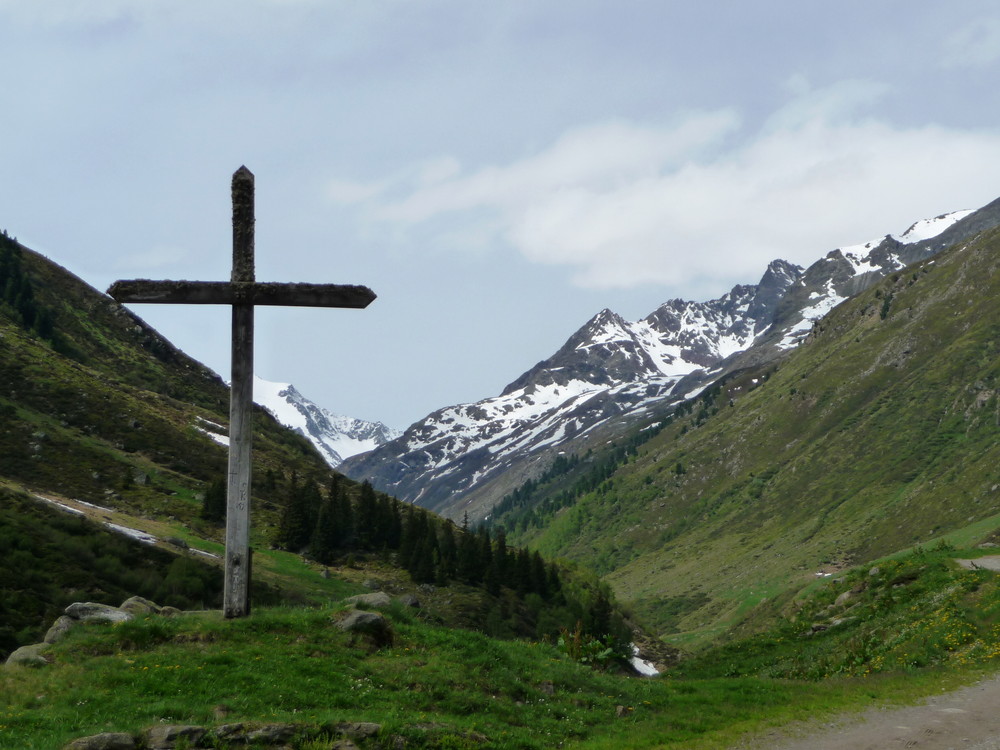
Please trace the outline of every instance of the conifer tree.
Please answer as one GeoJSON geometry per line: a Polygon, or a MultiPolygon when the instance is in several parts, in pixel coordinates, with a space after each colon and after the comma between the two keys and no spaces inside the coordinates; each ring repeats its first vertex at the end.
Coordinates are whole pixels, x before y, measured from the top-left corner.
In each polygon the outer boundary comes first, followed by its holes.
{"type": "Polygon", "coordinates": [[[310,556],[318,562],[324,565],[330,565],[335,560],[339,531],[337,525],[336,510],[332,499],[328,498],[321,503],[316,524],[310,542],[310,556]]]}
{"type": "Polygon", "coordinates": [[[457,541],[457,575],[463,581],[471,585],[477,585],[482,579],[480,544],[475,535],[466,531],[459,534],[457,541]]]}
{"type": "Polygon", "coordinates": [[[446,521],[441,525],[439,544],[439,564],[438,577],[443,586],[456,575],[457,557],[457,550],[454,532],[454,524],[450,521],[446,521]]]}
{"type": "Polygon", "coordinates": [[[514,557],[512,581],[513,586],[519,594],[523,595],[531,591],[531,559],[528,551],[524,548],[519,548],[514,557]]]}
{"type": "Polygon", "coordinates": [[[416,551],[409,568],[412,579],[418,583],[432,583],[436,580],[435,569],[435,560],[437,552],[432,535],[426,535],[416,547],[416,551]]]}
{"type": "Polygon", "coordinates": [[[530,581],[529,588],[531,592],[536,593],[544,599],[548,594],[547,580],[548,576],[544,561],[539,553],[536,551],[531,555],[529,579],[530,581]]]}
{"type": "Polygon", "coordinates": [[[506,581],[507,576],[508,558],[508,554],[505,529],[501,526],[496,529],[495,536],[495,543],[493,553],[493,562],[501,581],[506,581]]]}
{"type": "Polygon", "coordinates": [[[339,548],[346,548],[351,545],[353,538],[354,522],[352,505],[350,499],[344,491],[341,475],[333,474],[331,478],[328,493],[336,523],[337,535],[334,544],[339,548]]]}
{"type": "Polygon", "coordinates": [[[398,550],[398,557],[401,565],[406,566],[417,542],[417,532],[415,527],[416,521],[415,519],[416,511],[413,505],[406,505],[402,520],[402,531],[400,543],[398,550]]]}
{"type": "Polygon", "coordinates": [[[357,544],[361,549],[372,549],[376,547],[377,530],[377,499],[372,485],[367,480],[362,483],[360,494],[355,513],[355,536],[357,544]]]}
{"type": "Polygon", "coordinates": [[[213,523],[219,523],[224,521],[226,516],[227,494],[226,481],[222,478],[216,478],[209,485],[204,494],[202,507],[200,515],[204,519],[213,523]]]}
{"type": "Polygon", "coordinates": [[[294,552],[299,552],[309,544],[312,535],[314,520],[315,504],[310,508],[311,503],[318,504],[319,493],[314,484],[308,482],[303,485],[299,485],[294,473],[289,487],[285,509],[279,528],[277,543],[285,549],[294,552]]]}

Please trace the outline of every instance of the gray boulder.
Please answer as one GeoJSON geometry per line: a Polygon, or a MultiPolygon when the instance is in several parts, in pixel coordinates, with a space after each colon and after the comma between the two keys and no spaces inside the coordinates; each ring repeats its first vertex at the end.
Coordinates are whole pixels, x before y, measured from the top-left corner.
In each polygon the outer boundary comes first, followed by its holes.
{"type": "Polygon", "coordinates": [[[64,750],[135,750],[137,744],[131,735],[124,733],[104,733],[77,739],[65,746],[64,750]]]}
{"type": "Polygon", "coordinates": [[[184,725],[161,725],[153,727],[145,731],[145,746],[150,750],[172,750],[183,740],[184,746],[197,747],[206,733],[206,729],[198,726],[184,725]]]}
{"type": "Polygon", "coordinates": [[[133,615],[154,614],[158,614],[161,608],[156,603],[139,596],[133,596],[121,604],[118,608],[133,615]]]}
{"type": "Polygon", "coordinates": [[[361,594],[349,597],[344,600],[344,603],[355,606],[360,606],[376,608],[382,608],[390,606],[392,600],[390,596],[384,592],[375,592],[368,594],[361,594]]]}
{"type": "Polygon", "coordinates": [[[65,614],[74,619],[84,622],[109,622],[114,623],[127,621],[133,619],[133,615],[121,609],[104,604],[89,602],[84,603],[76,602],[66,607],[65,614]]]}
{"type": "Polygon", "coordinates": [[[369,722],[343,722],[335,725],[334,730],[339,734],[353,740],[363,740],[378,735],[382,728],[380,724],[369,722]]]}
{"type": "Polygon", "coordinates": [[[8,666],[18,665],[25,666],[44,666],[49,663],[40,653],[49,647],[49,643],[41,643],[39,644],[33,644],[20,647],[10,654],[5,663],[8,666]]]}
{"type": "Polygon", "coordinates": [[[397,597],[397,601],[404,606],[417,609],[421,608],[421,604],[417,596],[411,593],[407,593],[397,597]]]}
{"type": "Polygon", "coordinates": [[[393,631],[389,622],[381,613],[357,610],[352,612],[345,618],[336,624],[340,629],[350,633],[362,636],[375,648],[380,648],[392,645],[394,638],[393,631]]]}
{"type": "Polygon", "coordinates": [[[247,735],[247,740],[251,745],[255,744],[274,745],[287,743],[295,738],[302,730],[301,726],[294,724],[287,724],[275,723],[261,726],[249,731],[247,735]]]}

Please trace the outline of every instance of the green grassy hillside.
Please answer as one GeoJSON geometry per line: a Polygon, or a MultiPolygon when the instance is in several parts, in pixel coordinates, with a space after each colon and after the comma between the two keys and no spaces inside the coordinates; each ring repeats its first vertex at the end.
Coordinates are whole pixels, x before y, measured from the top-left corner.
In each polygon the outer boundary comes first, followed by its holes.
{"type": "MultiPolygon", "coordinates": [[[[49,624],[73,601],[92,600],[115,605],[134,594],[183,608],[219,607],[226,448],[211,436],[226,433],[229,392],[219,377],[174,348],[129,311],[48,260],[0,234],[0,566],[0,660],[17,647],[40,640],[49,624]],[[143,532],[156,541],[144,545],[110,532],[108,526],[143,532]]],[[[502,536],[465,530],[332,472],[307,440],[278,424],[265,410],[254,409],[254,498],[251,528],[257,603],[315,604],[368,584],[395,587],[424,585],[450,591],[450,606],[431,602],[438,621],[503,637],[554,637],[580,622],[581,633],[626,654],[632,633],[596,578],[559,568],[522,549],[508,548],[502,536]]]]}
{"type": "MultiPolygon", "coordinates": [[[[755,676],[687,677],[648,680],[597,671],[575,662],[553,644],[498,640],[432,624],[422,613],[395,605],[387,611],[393,634],[392,644],[377,647],[337,628],[345,608],[332,607],[259,610],[245,620],[225,621],[215,613],[166,619],[153,616],[113,627],[106,624],[81,626],[47,652],[52,663],[42,668],[13,667],[0,670],[0,747],[48,750],[76,738],[106,732],[123,732],[141,737],[152,726],[193,725],[225,734],[225,726],[287,723],[296,734],[278,746],[301,750],[330,750],[356,722],[368,722],[365,739],[353,738],[363,748],[702,748],[729,748],[747,734],[765,732],[793,720],[825,718],[838,711],[913,698],[957,681],[934,673],[802,681],[755,676]]],[[[246,747],[212,739],[198,747],[246,747]]]]}
{"type": "Polygon", "coordinates": [[[1000,344],[1000,234],[992,232],[916,266],[901,271],[860,296],[844,303],[818,324],[806,343],[775,366],[733,375],[635,449],[616,470],[593,489],[573,497],[573,503],[516,535],[548,554],[560,554],[597,567],[617,592],[679,644],[716,637],[766,599],[787,598],[821,574],[968,529],[961,541],[986,541],[1000,525],[1000,400],[997,396],[1000,344]]]}

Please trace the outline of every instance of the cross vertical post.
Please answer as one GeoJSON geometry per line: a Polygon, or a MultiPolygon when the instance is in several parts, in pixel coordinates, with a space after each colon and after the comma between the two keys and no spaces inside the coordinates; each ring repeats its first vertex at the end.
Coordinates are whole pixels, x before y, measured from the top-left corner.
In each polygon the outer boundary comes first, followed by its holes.
{"type": "Polygon", "coordinates": [[[252,478],[251,472],[253,380],[253,345],[254,307],[250,295],[241,292],[251,287],[255,280],[254,261],[254,176],[244,165],[232,177],[233,262],[231,280],[233,286],[230,412],[230,445],[228,465],[224,595],[224,616],[228,618],[247,616],[250,610],[250,560],[249,531],[252,478]]]}
{"type": "Polygon", "coordinates": [[[377,297],[368,287],[357,285],[256,282],[254,267],[254,176],[244,165],[234,173],[232,181],[233,264],[230,282],[119,280],[111,285],[107,293],[119,303],[193,304],[227,304],[232,306],[232,341],[229,454],[228,458],[224,614],[226,618],[243,617],[250,612],[251,550],[249,545],[251,489],[254,306],[259,305],[327,307],[364,309],[377,297]]]}

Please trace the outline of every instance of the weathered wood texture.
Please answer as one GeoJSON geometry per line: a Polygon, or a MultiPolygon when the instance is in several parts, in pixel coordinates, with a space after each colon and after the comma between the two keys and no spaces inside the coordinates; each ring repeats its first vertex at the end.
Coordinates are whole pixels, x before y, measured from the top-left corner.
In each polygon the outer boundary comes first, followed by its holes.
{"type": "Polygon", "coordinates": [[[107,292],[120,303],[227,304],[232,306],[232,366],[225,564],[224,611],[225,617],[244,617],[250,612],[251,550],[249,544],[251,496],[253,335],[255,305],[364,308],[375,299],[375,294],[365,286],[303,283],[259,283],[255,281],[254,258],[254,175],[243,165],[234,173],[232,181],[233,231],[233,262],[231,282],[124,280],[115,282],[107,292]]]}
{"type": "MultiPolygon", "coordinates": [[[[223,611],[226,618],[247,616],[250,612],[250,511],[251,501],[254,308],[252,300],[240,299],[232,304],[232,318],[230,409],[230,441],[228,461],[225,570],[223,611]]],[[[252,287],[255,279],[254,260],[254,181],[252,173],[243,165],[232,177],[233,260],[231,289],[237,286],[252,287]]]]}
{"type": "Polygon", "coordinates": [[[137,279],[116,281],[108,290],[108,294],[120,303],[177,304],[221,304],[230,305],[244,303],[256,305],[283,306],[333,307],[363,309],[375,299],[376,295],[366,286],[306,283],[165,281],[137,279]]]}

